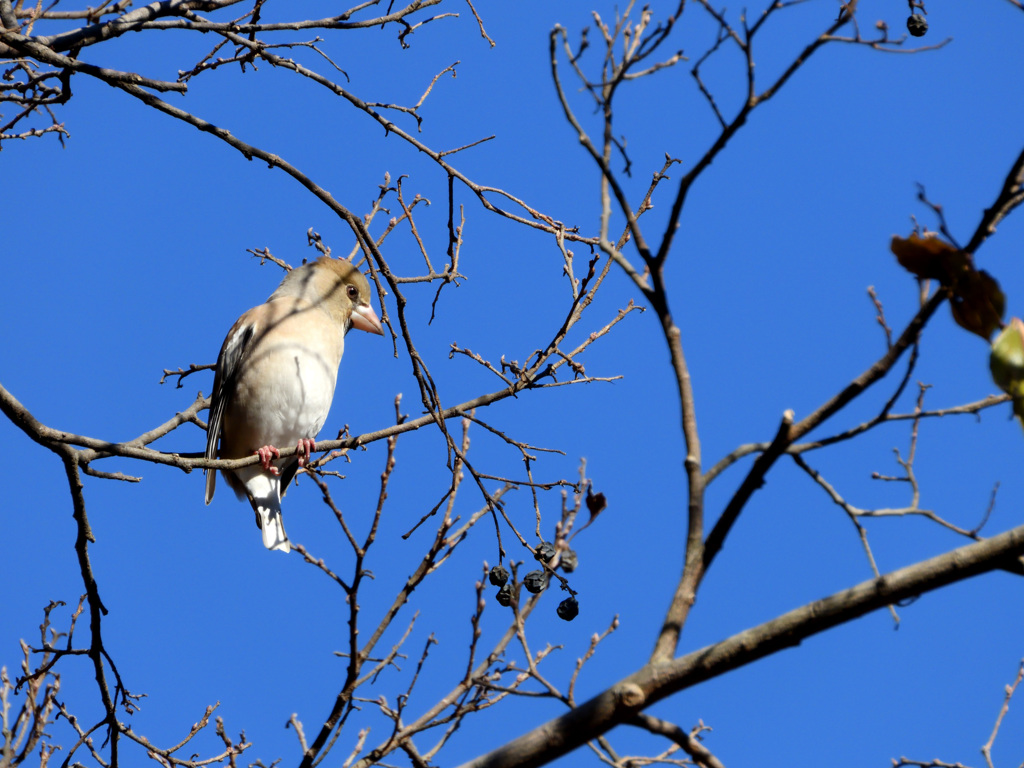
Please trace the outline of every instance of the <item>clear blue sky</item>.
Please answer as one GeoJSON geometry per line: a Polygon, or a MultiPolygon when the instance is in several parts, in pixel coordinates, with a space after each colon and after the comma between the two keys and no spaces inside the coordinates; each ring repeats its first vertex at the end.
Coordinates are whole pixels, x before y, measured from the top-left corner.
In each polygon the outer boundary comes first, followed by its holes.
{"type": "MultiPolygon", "coordinates": [[[[885,351],[866,288],[875,285],[894,329],[914,314],[917,287],[888,251],[890,236],[936,220],[915,198],[918,181],[944,210],[952,232],[966,242],[1021,149],[1024,114],[1024,12],[1004,0],[931,3],[927,44],[953,38],[943,49],[911,56],[837,44],[820,51],[743,129],[692,190],[668,269],[671,298],[692,372],[706,466],[745,442],[769,440],[785,408],[803,417],[885,351]]],[[[353,245],[348,228],[290,178],[83,75],[74,77],[74,98],[58,113],[70,133],[63,150],[53,137],[4,144],[0,380],[42,423],[117,442],[151,429],[211,389],[212,373],[158,386],[162,369],[213,362],[230,323],[278,285],[280,268],[259,265],[245,250],[264,247],[294,265],[316,254],[304,243],[311,227],[341,255],[353,245]]],[[[286,722],[294,711],[310,733],[328,710],[343,672],[346,609],[341,592],[300,558],[264,551],[249,509],[224,489],[204,508],[202,474],[112,459],[98,468],[144,476],[139,485],[85,478],[108,647],[132,693],[146,693],[132,726],[158,744],[174,743],[217,700],[228,731],[256,742],[244,759],[296,763],[300,750],[286,722]]],[[[663,702],[652,711],[689,729],[700,718],[714,729],[705,743],[726,765],[885,766],[900,755],[975,765],[1024,649],[1021,579],[1000,572],[963,583],[899,609],[900,626],[883,610],[663,702]]],[[[583,358],[589,374],[624,379],[532,393],[478,414],[523,441],[565,451],[536,465],[537,479],[573,478],[580,456],[610,508],[577,542],[581,615],[569,625],[554,618],[554,590],[531,621],[532,646],[563,645],[545,664],[562,688],[590,638],[619,616],[621,625],[585,669],[576,695],[586,698],[632,671],[646,660],[681,568],[685,509],[678,404],[655,316],[634,314],[583,358]]],[[[598,232],[597,173],[560,113],[548,71],[548,31],[558,22],[575,38],[595,7],[608,19],[615,6],[602,2],[477,4],[495,48],[483,41],[468,8],[417,30],[403,51],[389,29],[331,35],[323,47],[347,73],[349,89],[369,101],[414,104],[435,73],[459,59],[456,78],[441,77],[423,108],[422,141],[439,150],[498,135],[452,161],[478,183],[500,187],[588,235],[598,232]]],[[[308,82],[265,65],[242,77],[235,68],[204,74],[172,102],[295,164],[359,215],[368,210],[386,171],[433,202],[416,219],[436,265],[446,262],[446,179],[435,166],[357,111],[308,82]]],[[[412,331],[448,406],[495,387],[498,380],[464,357],[447,358],[452,341],[490,358],[524,359],[553,335],[567,303],[562,258],[551,239],[490,215],[457,183],[466,214],[460,288],[446,287],[428,327],[433,287],[409,287],[412,331]]],[[[789,461],[782,461],[745,511],[704,586],[680,647],[688,652],[871,577],[857,534],[843,513],[789,461]]],[[[0,449],[9,491],[1,514],[0,664],[17,669],[20,637],[35,643],[42,609],[51,599],[75,604],[83,590],[74,555],[71,505],[59,460],[2,420],[0,449]]],[[[1002,484],[986,535],[1024,520],[1024,437],[1005,409],[922,424],[915,466],[924,507],[968,529],[982,517],[995,482],[1002,484]]],[[[628,88],[617,107],[617,131],[626,137],[634,171],[625,188],[637,202],[668,152],[690,166],[716,135],[716,125],[688,70],[715,35],[693,3],[665,51],[682,48],[691,61],[628,88]]],[[[438,640],[409,708],[418,713],[463,669],[480,564],[497,560],[492,529],[483,525],[413,600],[420,611],[401,673],[388,672],[373,691],[395,701],[431,631],[438,640]]],[[[399,538],[448,487],[441,441],[425,430],[402,438],[363,613],[367,623],[385,609],[426,545],[426,536],[399,538]]],[[[391,424],[398,391],[406,414],[421,411],[408,360],[380,338],[350,334],[326,438],[347,423],[355,434],[391,424]]],[[[991,394],[986,345],[955,326],[944,306],[927,330],[914,380],[932,384],[925,404],[944,408],[991,394]]],[[[910,500],[905,484],[873,481],[870,473],[898,474],[893,448],[906,455],[910,430],[902,424],[808,458],[854,505],[899,508],[910,500]]],[[[84,61],[170,80],[213,47],[208,37],[179,33],[131,35],[82,53],[84,61]]],[[[530,699],[471,718],[441,758],[456,765],[562,712],[558,704],[530,699]]],[[[966,543],[920,518],[868,520],[869,541],[884,572],[966,543]]],[[[756,71],[768,83],[837,12],[838,3],[820,0],[793,7],[763,31],[756,71]]],[[[288,531],[348,575],[353,556],[308,480],[284,501],[288,531]]],[[[977,254],[1007,294],[1008,314],[1024,315],[1024,214],[1017,212],[977,254]]],[[[355,454],[335,492],[351,520],[368,520],[378,491],[384,445],[355,454]]],[[[62,698],[85,722],[99,719],[90,666],[65,660],[62,698]]],[[[725,114],[734,113],[744,72],[728,45],[705,69],[725,114]]],[[[576,339],[603,325],[638,292],[616,271],[575,334],[576,339]]],[[[472,457],[487,472],[523,476],[518,454],[475,427],[472,457]]],[[[1012,706],[992,755],[998,767],[1019,765],[1024,751],[1023,699],[1012,706]]],[[[903,0],[863,1],[857,15],[866,36],[881,18],[899,35],[908,11],[903,0]]],[[[875,413],[896,385],[890,379],[819,434],[838,432],[875,413]]],[[[383,252],[397,270],[411,275],[422,260],[404,231],[387,240],[383,252]]],[[[381,719],[369,717],[346,728],[330,762],[341,764],[364,723],[372,746],[388,733],[381,719]]],[[[622,754],[656,753],[661,741],[620,728],[610,736],[622,754]]],[[[201,452],[205,435],[188,425],[156,445],[166,451],[201,452]]],[[[718,478],[707,499],[713,517],[743,476],[746,463],[718,478]]],[[[530,495],[523,489],[509,496],[510,514],[532,531],[530,495]]],[[[503,632],[508,614],[489,601],[483,643],[503,632]]],[[[646,217],[651,239],[663,230],[669,188],[646,217]]],[[[597,118],[571,82],[574,105],[594,131],[597,118]]],[[[560,506],[554,493],[542,501],[549,536],[560,506]]],[[[458,504],[464,517],[481,505],[468,483],[458,504]]],[[[304,50],[293,55],[329,75],[329,64],[304,50]]],[[[62,744],[72,742],[63,722],[51,730],[62,744]]],[[[581,751],[560,764],[594,760],[581,751]]],[[[913,407],[913,385],[897,410],[913,407]]],[[[332,10],[310,2],[310,17],[332,10]]]]}

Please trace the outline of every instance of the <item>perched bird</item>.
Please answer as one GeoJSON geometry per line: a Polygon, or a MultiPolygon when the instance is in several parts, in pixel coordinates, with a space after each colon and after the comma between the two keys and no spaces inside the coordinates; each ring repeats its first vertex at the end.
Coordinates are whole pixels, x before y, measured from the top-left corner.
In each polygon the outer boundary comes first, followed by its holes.
{"type": "MultiPolygon", "coordinates": [[[[367,280],[349,261],[323,257],[290,271],[266,302],[245,312],[228,332],[217,361],[207,432],[206,458],[235,459],[257,454],[261,463],[223,472],[224,478],[240,498],[245,495],[253,507],[265,547],[288,552],[291,548],[281,518],[281,497],[297,471],[315,450],[315,439],[325,421],[333,399],[346,331],[352,328],[383,335],[382,325],[370,304],[371,291],[367,280]],[[278,447],[297,446],[297,455],[282,459],[278,447]]],[[[206,469],[205,502],[209,504],[215,492],[216,470],[206,469]]]]}

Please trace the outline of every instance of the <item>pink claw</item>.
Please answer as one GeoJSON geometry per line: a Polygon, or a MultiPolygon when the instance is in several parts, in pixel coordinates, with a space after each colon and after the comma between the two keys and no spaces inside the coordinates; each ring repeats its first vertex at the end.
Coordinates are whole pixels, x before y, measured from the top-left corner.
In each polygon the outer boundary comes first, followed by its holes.
{"type": "Polygon", "coordinates": [[[280,457],[280,450],[271,445],[267,445],[258,449],[255,454],[259,456],[261,465],[264,470],[278,476],[279,472],[277,467],[271,464],[272,460],[280,457]]]}
{"type": "Polygon", "coordinates": [[[298,457],[298,463],[299,467],[304,467],[308,459],[315,450],[316,443],[314,439],[310,438],[299,439],[297,445],[296,454],[298,457]]]}

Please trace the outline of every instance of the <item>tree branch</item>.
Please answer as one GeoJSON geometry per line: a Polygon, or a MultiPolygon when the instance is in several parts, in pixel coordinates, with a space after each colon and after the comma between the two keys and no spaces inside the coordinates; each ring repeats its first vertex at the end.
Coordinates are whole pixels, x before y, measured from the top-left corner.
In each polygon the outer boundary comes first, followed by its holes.
{"type": "Polygon", "coordinates": [[[562,756],[620,724],[630,722],[637,713],[668,696],[801,643],[808,638],[900,600],[921,595],[998,568],[1024,553],[1024,525],[984,541],[960,548],[901,569],[808,604],[720,642],[671,661],[647,664],[569,713],[548,722],[493,751],[464,764],[461,768],[534,768],[562,756]]]}

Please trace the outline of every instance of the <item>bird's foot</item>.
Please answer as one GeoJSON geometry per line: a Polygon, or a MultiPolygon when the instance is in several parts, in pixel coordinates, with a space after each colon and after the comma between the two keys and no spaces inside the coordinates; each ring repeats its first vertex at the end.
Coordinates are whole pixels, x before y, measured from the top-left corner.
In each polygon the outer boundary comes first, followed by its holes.
{"type": "Polygon", "coordinates": [[[299,467],[304,467],[312,453],[316,448],[316,443],[314,439],[310,438],[299,439],[297,444],[296,453],[298,457],[298,463],[299,467]]]}
{"type": "Polygon", "coordinates": [[[262,469],[274,475],[278,475],[279,471],[277,467],[272,464],[272,460],[280,457],[280,453],[279,449],[271,445],[266,445],[253,452],[259,456],[262,469]]]}

